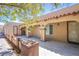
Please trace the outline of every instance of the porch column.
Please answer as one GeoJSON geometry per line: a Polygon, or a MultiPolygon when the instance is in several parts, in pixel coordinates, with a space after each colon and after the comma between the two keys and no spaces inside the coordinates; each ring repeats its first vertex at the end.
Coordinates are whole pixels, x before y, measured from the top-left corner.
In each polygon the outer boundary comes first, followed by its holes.
{"type": "Polygon", "coordinates": [[[29,27],[26,27],[26,35],[28,38],[30,34],[29,33],[29,27]]]}
{"type": "Polygon", "coordinates": [[[18,29],[18,35],[21,35],[21,30],[19,26],[18,29]]]}
{"type": "Polygon", "coordinates": [[[45,25],[41,25],[40,28],[40,37],[42,41],[46,41],[46,37],[45,30],[45,25]]]}

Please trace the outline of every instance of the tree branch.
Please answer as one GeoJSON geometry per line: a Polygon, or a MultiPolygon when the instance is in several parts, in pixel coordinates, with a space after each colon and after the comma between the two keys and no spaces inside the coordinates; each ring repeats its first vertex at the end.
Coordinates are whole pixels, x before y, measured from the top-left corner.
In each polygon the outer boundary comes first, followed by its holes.
{"type": "Polygon", "coordinates": [[[0,5],[11,6],[13,7],[24,8],[16,3],[0,3],[0,5]]]}

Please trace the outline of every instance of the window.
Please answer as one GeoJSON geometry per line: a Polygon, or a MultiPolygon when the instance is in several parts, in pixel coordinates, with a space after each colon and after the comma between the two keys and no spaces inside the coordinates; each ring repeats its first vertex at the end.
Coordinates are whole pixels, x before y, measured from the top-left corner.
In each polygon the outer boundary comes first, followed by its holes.
{"type": "Polygon", "coordinates": [[[53,34],[53,25],[49,25],[49,34],[53,34]]]}
{"type": "Polygon", "coordinates": [[[47,25],[46,28],[46,35],[50,35],[53,34],[53,25],[47,25]]]}

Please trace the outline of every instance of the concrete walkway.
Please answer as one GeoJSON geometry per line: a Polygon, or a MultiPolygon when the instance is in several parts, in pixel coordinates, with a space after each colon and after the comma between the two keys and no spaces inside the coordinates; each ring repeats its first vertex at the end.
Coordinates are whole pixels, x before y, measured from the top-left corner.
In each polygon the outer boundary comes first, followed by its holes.
{"type": "Polygon", "coordinates": [[[16,56],[16,55],[12,49],[12,48],[7,42],[5,39],[6,38],[0,38],[0,56],[16,56]]]}
{"type": "Polygon", "coordinates": [[[37,38],[33,38],[32,36],[32,38],[28,38],[25,36],[21,37],[22,39],[26,40],[28,40],[26,39],[38,41],[40,44],[39,55],[42,56],[79,56],[79,45],[71,44],[69,43],[59,42],[52,40],[51,40],[44,42],[37,38]]]}

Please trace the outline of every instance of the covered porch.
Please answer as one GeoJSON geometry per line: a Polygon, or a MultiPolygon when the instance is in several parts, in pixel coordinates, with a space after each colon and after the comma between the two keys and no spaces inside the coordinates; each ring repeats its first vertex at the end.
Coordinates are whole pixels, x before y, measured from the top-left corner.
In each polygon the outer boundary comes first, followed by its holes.
{"type": "Polygon", "coordinates": [[[26,31],[26,36],[29,37],[37,37],[41,39],[39,40],[46,41],[53,40],[65,42],[70,42],[79,43],[78,37],[79,35],[78,26],[79,28],[78,24],[79,26],[79,19],[78,21],[79,17],[79,14],[77,13],[73,13],[68,15],[62,16],[58,18],[50,19],[49,17],[49,20],[45,20],[41,22],[41,21],[36,24],[36,23],[31,24],[29,27],[25,26],[26,28],[25,33],[26,31]],[[32,31],[29,30],[31,27],[32,31]]]}

